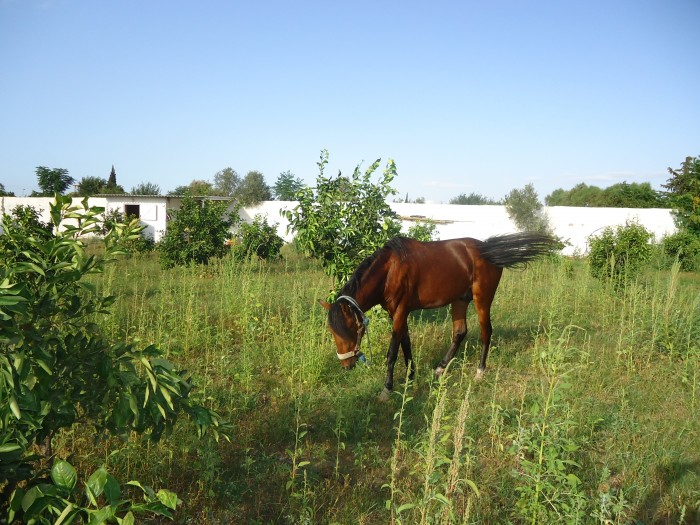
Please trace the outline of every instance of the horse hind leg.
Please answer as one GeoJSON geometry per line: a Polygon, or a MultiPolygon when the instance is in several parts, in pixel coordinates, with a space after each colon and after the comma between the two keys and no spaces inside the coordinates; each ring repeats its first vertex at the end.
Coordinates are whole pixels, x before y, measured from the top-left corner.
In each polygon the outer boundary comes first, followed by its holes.
{"type": "Polygon", "coordinates": [[[454,357],[460,345],[467,334],[466,314],[468,302],[459,300],[452,304],[451,311],[453,323],[452,334],[452,341],[448,350],[435,370],[435,377],[438,378],[443,374],[448,365],[454,357]]]}

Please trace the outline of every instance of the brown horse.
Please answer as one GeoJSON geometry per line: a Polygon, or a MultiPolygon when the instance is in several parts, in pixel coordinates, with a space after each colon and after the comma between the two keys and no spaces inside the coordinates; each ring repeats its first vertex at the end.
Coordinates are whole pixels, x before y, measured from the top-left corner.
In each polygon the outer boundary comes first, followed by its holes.
{"type": "Polygon", "coordinates": [[[388,312],[393,324],[391,339],[387,355],[387,374],[382,398],[386,398],[393,387],[393,373],[400,345],[412,380],[415,372],[407,321],[410,312],[419,309],[437,308],[450,304],[453,324],[451,345],[435,370],[435,376],[441,376],[467,334],[466,315],[468,304],[474,300],[481,329],[482,352],[477,371],[477,378],[485,372],[492,331],[490,309],[504,268],[523,267],[536,258],[553,251],[556,243],[551,237],[535,233],[517,233],[491,237],[485,241],[469,238],[427,242],[401,237],[394,238],[361,263],[340,292],[338,299],[332,304],[320,300],[321,305],[328,310],[329,326],[337,347],[337,353],[343,367],[350,370],[363,356],[359,349],[361,340],[367,328],[368,320],[363,312],[378,304],[388,312]]]}

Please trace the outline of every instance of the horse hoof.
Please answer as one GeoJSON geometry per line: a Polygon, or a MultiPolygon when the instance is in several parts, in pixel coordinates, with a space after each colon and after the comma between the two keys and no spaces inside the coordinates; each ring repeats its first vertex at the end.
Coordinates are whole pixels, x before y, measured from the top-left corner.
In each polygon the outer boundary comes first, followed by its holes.
{"type": "Polygon", "coordinates": [[[383,403],[388,401],[390,397],[391,393],[392,392],[385,387],[381,393],[378,398],[379,401],[383,403]]]}
{"type": "Polygon", "coordinates": [[[435,369],[434,373],[435,379],[439,379],[441,377],[445,370],[446,369],[441,366],[439,366],[435,369]]]}
{"type": "Polygon", "coordinates": [[[485,374],[485,369],[477,369],[476,375],[475,376],[475,380],[477,381],[481,381],[483,378],[485,374]]]}

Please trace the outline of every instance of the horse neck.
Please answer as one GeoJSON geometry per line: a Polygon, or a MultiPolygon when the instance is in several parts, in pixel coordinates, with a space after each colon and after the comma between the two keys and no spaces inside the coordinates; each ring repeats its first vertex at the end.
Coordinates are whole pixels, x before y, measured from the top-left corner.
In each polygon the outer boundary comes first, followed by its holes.
{"type": "Polygon", "coordinates": [[[350,293],[363,311],[367,311],[374,306],[382,303],[382,292],[386,276],[383,261],[375,260],[372,265],[368,268],[358,280],[354,291],[350,293]]]}

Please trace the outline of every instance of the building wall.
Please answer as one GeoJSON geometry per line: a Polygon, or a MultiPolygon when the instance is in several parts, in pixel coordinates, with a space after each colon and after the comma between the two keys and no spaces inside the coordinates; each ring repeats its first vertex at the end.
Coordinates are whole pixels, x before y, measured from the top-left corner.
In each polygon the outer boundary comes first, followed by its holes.
{"type": "MultiPolygon", "coordinates": [[[[588,238],[597,234],[607,226],[617,227],[631,221],[637,222],[653,233],[657,242],[666,235],[674,233],[676,229],[671,211],[666,209],[595,208],[573,207],[546,207],[545,210],[556,235],[570,243],[563,251],[567,255],[588,253],[588,238]]],[[[518,231],[503,206],[395,203],[390,203],[391,208],[402,218],[402,231],[407,232],[411,225],[422,218],[437,221],[437,235],[442,239],[469,237],[484,239],[490,236],[518,231]]],[[[105,207],[107,211],[114,209],[124,212],[127,205],[139,205],[141,222],[146,225],[145,234],[158,241],[166,230],[167,210],[179,209],[180,199],[176,197],[123,195],[95,198],[90,198],[89,205],[105,207]]],[[[238,216],[250,223],[257,214],[265,216],[270,224],[277,224],[278,235],[289,242],[293,237],[293,233],[287,233],[288,222],[280,212],[293,209],[297,203],[293,201],[265,201],[256,206],[241,209],[238,216]]],[[[43,220],[48,221],[51,198],[9,197],[0,197],[0,213],[10,213],[17,205],[29,205],[40,211],[43,220]]],[[[232,205],[228,211],[235,210],[232,205]]]]}

